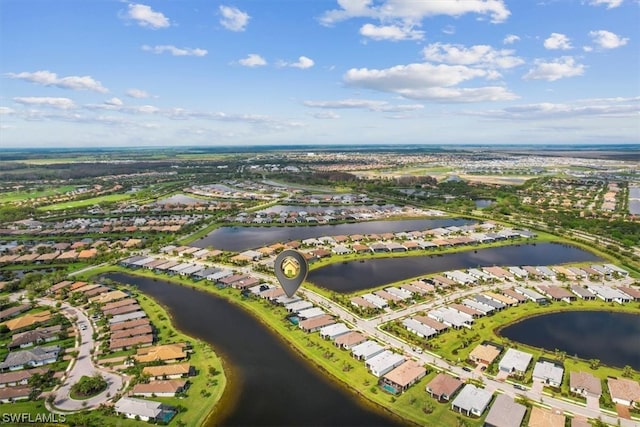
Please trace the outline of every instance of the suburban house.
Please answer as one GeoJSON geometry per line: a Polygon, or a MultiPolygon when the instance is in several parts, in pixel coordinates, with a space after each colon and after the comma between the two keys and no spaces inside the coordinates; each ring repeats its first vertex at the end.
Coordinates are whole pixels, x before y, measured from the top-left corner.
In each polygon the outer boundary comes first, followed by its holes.
{"type": "Polygon", "coordinates": [[[478,364],[483,364],[487,366],[491,364],[499,355],[501,351],[500,349],[490,344],[481,344],[476,346],[469,355],[469,359],[478,364]]]}
{"type": "Polygon", "coordinates": [[[426,375],[426,368],[413,360],[407,360],[407,361],[384,375],[380,381],[380,383],[384,390],[388,391],[394,394],[402,393],[426,375]]]}
{"type": "Polygon", "coordinates": [[[524,375],[532,359],[532,355],[515,349],[509,348],[499,363],[499,370],[505,372],[509,374],[524,375]]]}
{"type": "Polygon", "coordinates": [[[14,335],[12,341],[7,345],[10,350],[18,347],[22,348],[29,347],[34,345],[52,341],[58,339],[60,333],[62,328],[59,324],[53,326],[40,328],[20,333],[14,335]]]}
{"type": "Polygon", "coordinates": [[[365,362],[366,366],[374,376],[379,377],[384,375],[405,362],[405,356],[386,350],[372,357],[365,362]]]}
{"type": "Polygon", "coordinates": [[[528,424],[528,427],[565,427],[565,416],[560,412],[556,412],[536,406],[533,406],[531,412],[528,424]]]}
{"type": "Polygon", "coordinates": [[[540,381],[547,385],[554,387],[561,387],[562,381],[564,371],[563,367],[554,363],[544,360],[540,360],[535,364],[533,372],[533,379],[540,381]]]}
{"type": "Polygon", "coordinates": [[[134,357],[137,361],[142,363],[149,362],[163,361],[167,363],[173,362],[187,358],[187,354],[185,351],[185,343],[178,343],[176,344],[172,344],[160,345],[138,349],[137,353],[134,357]]]}
{"type": "Polygon", "coordinates": [[[526,412],[527,407],[519,403],[514,402],[512,398],[504,394],[499,394],[496,398],[488,413],[484,423],[484,427],[520,427],[526,412]]]}
{"type": "Polygon", "coordinates": [[[149,397],[153,396],[164,397],[173,397],[178,393],[184,392],[188,385],[188,381],[180,379],[171,379],[165,380],[152,381],[148,383],[139,383],[134,386],[131,393],[132,395],[136,395],[149,397]]]}
{"type": "Polygon", "coordinates": [[[50,311],[42,311],[40,312],[31,314],[27,314],[20,317],[14,318],[7,321],[5,323],[9,330],[13,332],[30,327],[37,324],[45,322],[51,319],[51,315],[50,311]]]}
{"type": "Polygon", "coordinates": [[[436,377],[431,380],[426,386],[426,390],[431,396],[439,401],[448,401],[463,385],[462,381],[447,374],[443,373],[439,373],[436,377]]]}
{"type": "Polygon", "coordinates": [[[35,347],[31,349],[10,352],[7,356],[4,362],[0,363],[0,370],[4,371],[4,370],[8,369],[12,371],[23,369],[26,367],[35,367],[56,362],[60,350],[60,346],[48,346],[46,347],[35,347]]]}
{"type": "Polygon", "coordinates": [[[591,397],[600,398],[602,392],[602,388],[600,379],[587,372],[570,372],[570,392],[581,395],[585,397],[589,396],[591,397]]]}
{"type": "Polygon", "coordinates": [[[472,384],[466,384],[459,394],[456,396],[451,405],[452,410],[457,412],[464,413],[468,416],[473,415],[480,417],[482,415],[491,401],[492,397],[492,393],[489,392],[472,384]]]}
{"type": "Polygon", "coordinates": [[[310,333],[317,331],[326,326],[336,323],[335,319],[330,315],[326,314],[324,315],[318,316],[304,320],[299,323],[299,327],[306,332],[310,333]]]}
{"type": "Polygon", "coordinates": [[[177,364],[172,364],[156,366],[148,366],[143,369],[142,373],[149,376],[153,380],[176,379],[191,376],[194,372],[193,367],[188,363],[175,363],[177,364]]]}
{"type": "Polygon", "coordinates": [[[0,388],[0,402],[5,403],[9,403],[14,402],[20,400],[24,400],[29,398],[31,391],[31,387],[25,386],[16,386],[14,387],[6,387],[0,388]]]}
{"type": "Polygon", "coordinates": [[[174,410],[160,402],[156,402],[137,398],[128,397],[124,397],[117,401],[114,407],[117,414],[123,414],[128,418],[134,419],[138,416],[141,421],[161,421],[167,423],[175,414],[174,410]]]}
{"type": "Polygon", "coordinates": [[[352,356],[360,360],[367,360],[383,352],[384,348],[377,343],[370,340],[368,340],[351,348],[352,356]]]}
{"type": "Polygon", "coordinates": [[[607,382],[610,394],[613,402],[626,406],[638,405],[640,402],[640,383],[629,379],[621,378],[608,378],[607,382]]]}
{"type": "Polygon", "coordinates": [[[334,344],[339,347],[345,349],[350,349],[359,344],[367,340],[366,336],[359,332],[355,331],[351,331],[347,333],[339,336],[334,340],[334,344]]]}
{"type": "Polygon", "coordinates": [[[29,379],[33,374],[37,373],[42,375],[46,373],[48,369],[42,368],[35,368],[29,369],[22,370],[3,373],[0,373],[0,388],[13,386],[20,385],[27,385],[29,379]]]}

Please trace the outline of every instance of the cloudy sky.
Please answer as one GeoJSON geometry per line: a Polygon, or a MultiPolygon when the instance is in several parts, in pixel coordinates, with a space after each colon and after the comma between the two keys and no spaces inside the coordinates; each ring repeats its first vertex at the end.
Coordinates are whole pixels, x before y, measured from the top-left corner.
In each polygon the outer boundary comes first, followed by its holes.
{"type": "Polygon", "coordinates": [[[262,0],[220,2],[213,0],[142,0],[138,3],[110,0],[0,0],[0,147],[15,147],[399,143],[451,144],[462,143],[640,143],[640,1],[632,0],[262,0]]]}

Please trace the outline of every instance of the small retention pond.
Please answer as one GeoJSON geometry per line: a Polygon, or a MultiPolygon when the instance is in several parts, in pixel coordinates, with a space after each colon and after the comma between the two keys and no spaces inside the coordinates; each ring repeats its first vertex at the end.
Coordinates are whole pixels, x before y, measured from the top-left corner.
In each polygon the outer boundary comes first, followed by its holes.
{"type": "Polygon", "coordinates": [[[628,365],[640,371],[640,314],[599,311],[567,311],[542,315],[525,319],[501,329],[500,334],[508,339],[539,348],[543,348],[552,352],[556,349],[566,352],[566,356],[577,356],[583,359],[598,359],[604,364],[621,368],[628,365]]]}

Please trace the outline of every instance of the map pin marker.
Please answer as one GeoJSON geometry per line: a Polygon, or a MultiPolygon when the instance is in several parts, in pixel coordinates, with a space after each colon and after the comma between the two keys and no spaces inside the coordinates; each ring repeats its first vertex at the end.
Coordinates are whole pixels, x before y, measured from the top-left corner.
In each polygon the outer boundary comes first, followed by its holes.
{"type": "Polygon", "coordinates": [[[276,277],[288,297],[292,297],[306,278],[308,271],[308,265],[304,256],[299,252],[291,249],[287,249],[280,253],[276,258],[274,264],[274,269],[276,277]]]}

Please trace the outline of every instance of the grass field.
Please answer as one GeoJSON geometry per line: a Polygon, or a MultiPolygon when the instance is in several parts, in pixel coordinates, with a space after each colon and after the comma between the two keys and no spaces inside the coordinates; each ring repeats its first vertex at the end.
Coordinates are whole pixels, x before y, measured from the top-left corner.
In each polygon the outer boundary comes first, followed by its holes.
{"type": "Polygon", "coordinates": [[[130,194],[110,194],[97,197],[86,199],[65,202],[39,207],[38,209],[42,211],[55,211],[69,209],[73,209],[91,206],[102,203],[117,202],[128,200],[134,197],[130,194]]]}
{"type": "Polygon", "coordinates": [[[0,203],[11,203],[31,199],[50,196],[63,194],[70,191],[74,190],[75,186],[68,185],[66,186],[60,186],[42,190],[28,191],[19,191],[0,193],[0,203]]]}

